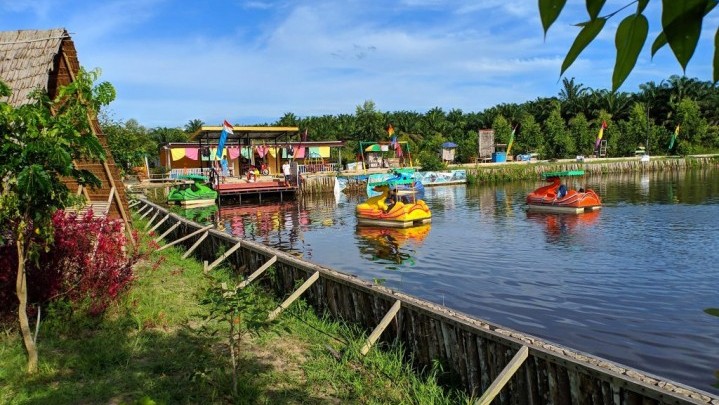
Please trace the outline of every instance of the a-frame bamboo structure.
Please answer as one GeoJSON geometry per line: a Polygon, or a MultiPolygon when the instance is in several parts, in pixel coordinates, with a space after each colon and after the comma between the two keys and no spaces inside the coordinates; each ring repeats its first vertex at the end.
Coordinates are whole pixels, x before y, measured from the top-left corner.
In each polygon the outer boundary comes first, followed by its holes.
{"type": "MultiPolygon", "coordinates": [[[[36,88],[46,90],[51,99],[55,97],[59,88],[72,82],[78,73],[80,66],[74,44],[68,32],[62,28],[46,30],[24,30],[0,32],[0,77],[12,90],[11,96],[6,100],[10,105],[17,106],[27,103],[29,94],[36,88]]],[[[131,232],[131,222],[125,189],[104,135],[101,130],[97,117],[91,116],[92,129],[105,149],[106,161],[74,161],[77,167],[91,172],[101,180],[102,186],[98,188],[83,189],[72,179],[63,179],[63,183],[72,191],[84,194],[89,203],[96,202],[105,202],[103,206],[110,218],[123,220],[127,230],[131,232]]]]}

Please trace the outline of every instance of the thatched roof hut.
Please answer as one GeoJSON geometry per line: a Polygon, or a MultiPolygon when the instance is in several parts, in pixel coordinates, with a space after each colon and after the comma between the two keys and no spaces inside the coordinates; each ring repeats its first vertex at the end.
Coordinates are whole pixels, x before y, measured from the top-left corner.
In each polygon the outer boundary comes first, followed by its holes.
{"type": "MultiPolygon", "coordinates": [[[[12,90],[11,96],[4,100],[15,107],[28,102],[28,96],[36,87],[46,90],[51,98],[57,94],[58,88],[73,81],[80,67],[73,41],[65,29],[4,31],[0,31],[0,77],[12,90]]],[[[75,161],[77,167],[93,172],[102,182],[102,188],[82,190],[90,201],[111,201],[108,216],[112,218],[122,218],[129,227],[130,220],[124,186],[96,117],[92,117],[92,125],[95,132],[104,148],[107,157],[105,162],[93,161],[75,161]],[[111,194],[113,186],[116,190],[111,194]]],[[[79,186],[73,179],[63,179],[64,183],[73,191],[79,190],[79,186]]]]}

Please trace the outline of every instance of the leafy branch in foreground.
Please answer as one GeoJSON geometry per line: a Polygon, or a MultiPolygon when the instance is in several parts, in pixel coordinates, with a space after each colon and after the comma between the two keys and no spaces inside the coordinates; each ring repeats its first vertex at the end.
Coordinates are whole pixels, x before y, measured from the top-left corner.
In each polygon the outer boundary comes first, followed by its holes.
{"type": "MultiPolygon", "coordinates": [[[[643,13],[650,0],[634,0],[615,11],[603,16],[599,16],[606,0],[585,0],[589,20],[575,24],[581,29],[566,55],[561,68],[560,76],[567,70],[586,47],[595,39],[605,26],[606,21],[636,3],[636,11],[621,21],[615,35],[615,45],[617,53],[612,80],[612,88],[615,92],[623,83],[635,66],[639,54],[647,40],[649,21],[643,13]]],[[[715,7],[719,2],[715,0],[662,0],[661,30],[652,44],[651,51],[652,57],[667,43],[685,72],[688,63],[696,50],[704,19],[715,7]]],[[[545,36],[548,30],[557,19],[565,6],[567,0],[539,0],[539,12],[545,36]]],[[[719,80],[719,28],[714,38],[713,79],[715,83],[719,80]]]]}

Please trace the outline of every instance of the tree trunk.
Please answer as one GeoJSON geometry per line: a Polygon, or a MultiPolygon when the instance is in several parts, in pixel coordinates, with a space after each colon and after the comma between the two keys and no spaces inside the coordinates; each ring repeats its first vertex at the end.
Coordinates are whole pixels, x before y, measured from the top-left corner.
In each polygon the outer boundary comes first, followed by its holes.
{"type": "Polygon", "coordinates": [[[18,270],[16,282],[16,292],[19,302],[18,311],[20,327],[24,342],[28,355],[27,372],[31,374],[37,372],[38,362],[38,354],[36,345],[32,337],[27,312],[27,282],[25,270],[26,257],[25,256],[26,251],[24,243],[24,236],[20,232],[17,240],[18,266],[18,270]]]}

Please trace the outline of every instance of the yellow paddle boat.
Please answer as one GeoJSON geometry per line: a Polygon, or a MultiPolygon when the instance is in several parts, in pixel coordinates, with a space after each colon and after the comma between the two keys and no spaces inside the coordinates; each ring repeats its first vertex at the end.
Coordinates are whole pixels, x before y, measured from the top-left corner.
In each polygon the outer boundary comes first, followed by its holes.
{"type": "Polygon", "coordinates": [[[431,211],[424,201],[416,198],[416,190],[411,188],[403,189],[397,189],[413,184],[414,180],[410,177],[403,175],[370,185],[374,191],[379,192],[378,196],[371,197],[365,202],[357,205],[356,212],[359,224],[403,228],[413,227],[431,222],[431,211]]]}

